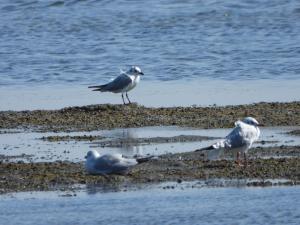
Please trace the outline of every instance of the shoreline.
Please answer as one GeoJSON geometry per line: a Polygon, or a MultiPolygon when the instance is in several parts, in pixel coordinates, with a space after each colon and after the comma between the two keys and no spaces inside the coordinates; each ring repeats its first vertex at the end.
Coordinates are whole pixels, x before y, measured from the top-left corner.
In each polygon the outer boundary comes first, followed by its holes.
{"type": "Polygon", "coordinates": [[[0,129],[18,129],[38,131],[49,131],[56,132],[63,131],[67,132],[76,131],[87,131],[107,129],[152,126],[174,126],[204,128],[225,128],[232,127],[234,122],[247,116],[252,116],[265,126],[300,126],[300,101],[285,103],[266,103],[264,102],[246,105],[224,106],[198,107],[178,107],[154,108],[142,106],[136,104],[124,105],[113,105],[109,104],[97,105],[91,105],[79,107],[69,107],[58,110],[8,111],[0,111],[0,129]]]}
{"type": "MultiPolygon", "coordinates": [[[[299,101],[299,97],[300,92],[297,84],[299,79],[293,80],[279,79],[266,79],[243,80],[238,79],[232,80],[208,78],[197,76],[197,78],[189,80],[183,79],[169,81],[153,80],[142,80],[141,84],[132,90],[129,95],[132,101],[150,107],[188,107],[195,104],[199,106],[209,106],[215,104],[219,106],[249,104],[260,102],[282,102],[299,101]]],[[[97,104],[122,104],[121,94],[104,93],[94,92],[87,88],[91,83],[73,84],[75,85],[65,84],[48,83],[46,84],[20,85],[6,85],[1,87],[0,92],[0,111],[11,110],[32,110],[45,109],[49,110],[54,109],[59,109],[65,107],[81,106],[97,104]]],[[[109,80],[102,80],[104,82],[109,80]]]]}

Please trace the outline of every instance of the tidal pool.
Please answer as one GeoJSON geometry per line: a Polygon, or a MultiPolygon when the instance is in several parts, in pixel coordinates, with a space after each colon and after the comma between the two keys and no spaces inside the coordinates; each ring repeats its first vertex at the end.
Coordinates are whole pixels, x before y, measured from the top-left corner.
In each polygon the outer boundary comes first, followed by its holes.
{"type": "MultiPolygon", "coordinates": [[[[103,154],[106,153],[120,153],[130,157],[137,155],[159,155],[169,153],[173,153],[193,151],[200,148],[213,144],[216,140],[207,140],[191,142],[185,141],[180,142],[158,143],[127,144],[126,140],[141,138],[166,137],[172,137],[180,135],[196,135],[217,138],[225,137],[232,129],[203,129],[185,128],[169,126],[162,126],[160,127],[122,128],[123,129],[104,130],[88,132],[54,133],[48,133],[16,132],[0,134],[0,148],[2,148],[2,154],[9,156],[21,156],[12,160],[39,161],[44,161],[67,160],[76,162],[84,160],[84,157],[89,149],[96,149],[103,154]],[[101,140],[87,141],[64,141],[52,142],[41,140],[42,137],[52,136],[53,135],[63,136],[66,135],[72,136],[81,135],[97,135],[105,137],[101,140]],[[120,139],[124,140],[123,144],[114,147],[110,146],[102,147],[100,145],[101,141],[112,140],[120,139]],[[30,155],[28,157],[23,157],[22,154],[30,155]]],[[[287,145],[295,146],[300,144],[300,136],[293,136],[286,133],[292,130],[299,129],[299,127],[262,127],[260,141],[265,141],[264,145],[260,142],[254,144],[254,147],[260,146],[265,147],[287,145]]]]}

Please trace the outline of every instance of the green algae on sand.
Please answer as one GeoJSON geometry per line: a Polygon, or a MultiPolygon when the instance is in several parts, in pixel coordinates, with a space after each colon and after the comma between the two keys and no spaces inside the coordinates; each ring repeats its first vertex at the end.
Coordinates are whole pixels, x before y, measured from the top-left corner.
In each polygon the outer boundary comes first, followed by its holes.
{"type": "Polygon", "coordinates": [[[70,107],[57,110],[12,111],[4,111],[0,112],[0,129],[10,129],[15,128],[30,129],[44,131],[85,131],[129,127],[158,126],[180,126],[204,128],[219,128],[232,127],[234,122],[238,119],[241,119],[246,116],[254,116],[258,121],[266,126],[295,126],[300,125],[300,101],[296,102],[282,103],[260,103],[245,105],[227,106],[193,107],[170,107],[152,108],[141,106],[136,104],[124,105],[113,105],[109,104],[84,106],[80,107],[70,107]]]}
{"type": "MultiPolygon", "coordinates": [[[[203,152],[192,152],[162,155],[157,159],[152,159],[148,162],[142,163],[132,168],[127,175],[123,176],[119,175],[110,175],[107,177],[89,175],[85,173],[83,162],[76,163],[65,161],[50,162],[28,163],[14,163],[0,162],[0,193],[27,191],[66,190],[75,190],[87,185],[96,185],[101,186],[149,184],[154,183],[170,181],[184,181],[203,180],[220,178],[223,179],[257,179],[263,181],[267,179],[288,179],[287,185],[300,184],[300,160],[299,156],[300,148],[288,147],[281,149],[275,147],[273,148],[268,148],[269,156],[276,152],[290,150],[290,152],[298,152],[298,157],[284,158],[269,158],[265,159],[253,157],[249,159],[247,166],[238,166],[234,160],[223,160],[209,161],[203,152]]],[[[254,184],[257,185],[264,185],[264,182],[254,184]]]]}

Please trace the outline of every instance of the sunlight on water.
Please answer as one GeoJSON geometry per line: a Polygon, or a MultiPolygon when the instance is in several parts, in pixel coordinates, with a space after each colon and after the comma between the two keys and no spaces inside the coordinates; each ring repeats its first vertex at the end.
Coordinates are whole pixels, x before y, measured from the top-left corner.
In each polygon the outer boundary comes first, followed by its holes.
{"type": "Polygon", "coordinates": [[[99,82],[104,82],[115,76],[120,69],[132,64],[140,65],[146,74],[145,80],[157,81],[178,80],[196,80],[200,78],[231,80],[268,79],[300,79],[300,51],[299,47],[300,35],[299,12],[300,5],[295,1],[276,0],[272,1],[229,1],[171,1],[167,0],[137,1],[124,0],[96,1],[91,0],[81,1],[77,0],[63,1],[54,0],[34,1],[19,1],[0,1],[0,12],[2,16],[0,23],[1,34],[0,53],[1,58],[0,67],[0,85],[11,85],[70,84],[93,84],[99,82]]]}
{"type": "Polygon", "coordinates": [[[299,206],[299,198],[300,190],[298,186],[290,187],[248,188],[194,188],[183,186],[174,189],[150,188],[135,191],[99,193],[92,192],[88,193],[77,193],[76,197],[71,193],[70,197],[58,197],[63,195],[53,192],[25,194],[20,193],[12,197],[1,197],[0,206],[1,210],[0,217],[2,223],[7,224],[97,224],[162,224],[243,224],[247,225],[254,224],[298,224],[300,216],[299,206]]]}

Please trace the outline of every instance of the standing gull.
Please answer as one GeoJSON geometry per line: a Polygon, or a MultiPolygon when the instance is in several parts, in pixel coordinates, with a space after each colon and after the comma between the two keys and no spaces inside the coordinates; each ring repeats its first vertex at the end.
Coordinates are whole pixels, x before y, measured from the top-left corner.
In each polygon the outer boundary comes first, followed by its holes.
{"type": "Polygon", "coordinates": [[[138,66],[132,66],[127,72],[121,71],[119,76],[117,77],[112,81],[106,84],[102,85],[93,86],[89,86],[89,88],[96,88],[92,91],[110,92],[117,93],[122,93],[122,99],[124,104],[126,104],[124,100],[124,98],[123,94],[126,93],[126,95],[129,105],[131,102],[128,96],[127,92],[131,90],[138,84],[140,80],[140,76],[144,74],[138,66]]]}
{"type": "Polygon", "coordinates": [[[240,155],[243,151],[245,162],[247,162],[246,154],[249,148],[250,149],[251,148],[253,143],[259,138],[260,134],[260,130],[258,127],[259,124],[255,118],[251,117],[247,117],[240,121],[236,121],[235,123],[235,127],[225,138],[214,144],[208,147],[200,149],[201,150],[208,150],[217,149],[237,151],[237,162],[240,166],[241,165],[240,160],[240,155]]]}
{"type": "Polygon", "coordinates": [[[117,153],[111,154],[106,154],[101,156],[96,150],[90,150],[87,154],[85,158],[86,158],[85,166],[86,170],[89,174],[93,174],[95,175],[97,174],[106,176],[108,174],[126,174],[129,168],[134,166],[140,163],[148,161],[151,157],[137,159],[133,158],[126,158],[122,156],[123,155],[117,153]]]}

